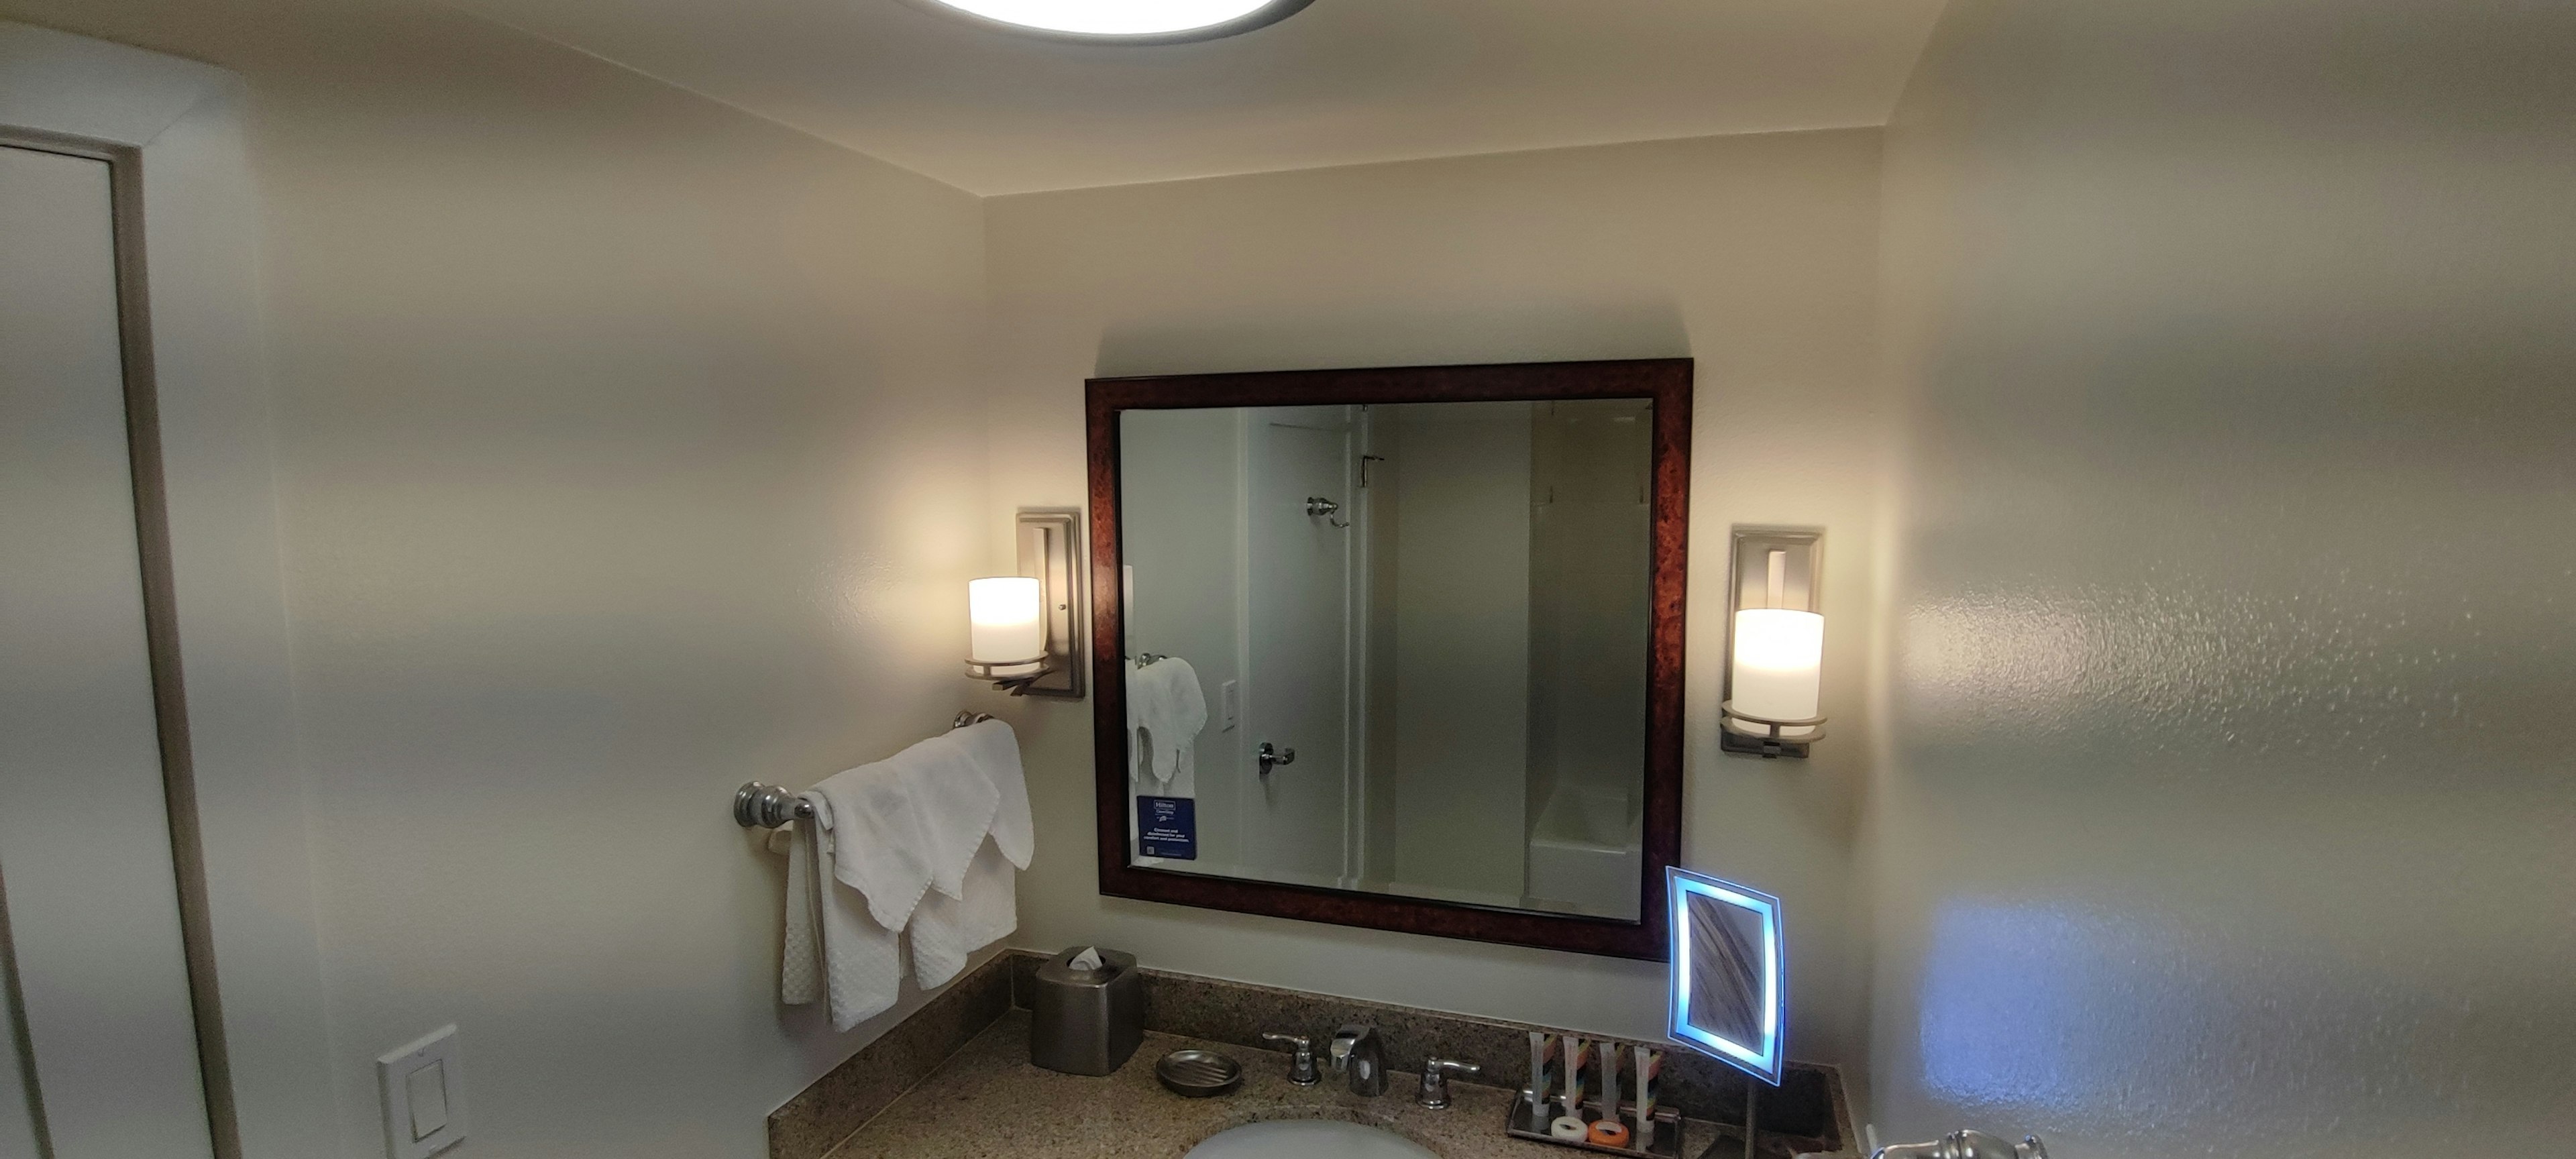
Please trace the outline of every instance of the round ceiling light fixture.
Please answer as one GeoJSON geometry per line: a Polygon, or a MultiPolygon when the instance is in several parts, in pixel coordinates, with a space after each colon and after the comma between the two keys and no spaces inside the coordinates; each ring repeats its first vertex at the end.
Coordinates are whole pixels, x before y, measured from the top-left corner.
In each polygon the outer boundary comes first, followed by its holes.
{"type": "Polygon", "coordinates": [[[1215,39],[1245,32],[1276,22],[1307,6],[1310,0],[925,0],[928,6],[953,11],[1016,30],[1082,41],[1128,43],[1169,43],[1215,39]]]}

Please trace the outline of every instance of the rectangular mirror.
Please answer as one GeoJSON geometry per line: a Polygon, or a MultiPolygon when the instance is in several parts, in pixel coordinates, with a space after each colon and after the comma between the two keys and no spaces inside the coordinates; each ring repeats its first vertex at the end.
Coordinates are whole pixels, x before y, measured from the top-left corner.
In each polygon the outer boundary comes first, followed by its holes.
{"type": "Polygon", "coordinates": [[[1102,892],[1117,896],[1642,958],[1665,957],[1661,880],[1679,845],[1680,646],[1690,362],[1661,360],[1108,379],[1089,383],[1102,892]]]}

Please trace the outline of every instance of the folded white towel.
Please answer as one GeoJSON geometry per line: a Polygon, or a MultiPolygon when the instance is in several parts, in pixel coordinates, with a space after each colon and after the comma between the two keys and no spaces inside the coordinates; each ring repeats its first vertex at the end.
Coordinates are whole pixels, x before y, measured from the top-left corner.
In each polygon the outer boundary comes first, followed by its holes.
{"type": "Polygon", "coordinates": [[[922,838],[925,826],[912,783],[892,760],[843,771],[816,785],[812,793],[824,801],[834,822],[823,827],[834,850],[826,862],[832,875],[864,897],[871,916],[886,929],[899,932],[932,882],[930,855],[922,838]]]}
{"type": "Polygon", "coordinates": [[[948,734],[974,771],[992,786],[997,800],[987,839],[979,836],[977,849],[963,876],[962,889],[953,894],[934,887],[916,910],[909,929],[912,967],[920,985],[926,988],[943,984],[964,969],[971,953],[1012,933],[1016,927],[1015,869],[1026,869],[1033,853],[1033,824],[1015,734],[1003,721],[986,721],[948,734]]]}
{"type": "Polygon", "coordinates": [[[1207,722],[1206,702],[1197,675],[1188,662],[1177,657],[1167,657],[1152,664],[1128,670],[1128,718],[1131,740],[1144,756],[1145,771],[1155,782],[1166,783],[1182,779],[1181,794],[1186,795],[1193,772],[1195,739],[1207,722]]]}
{"type": "Polygon", "coordinates": [[[829,1016],[836,1029],[845,1031],[895,1005],[904,966],[897,933],[872,920],[857,892],[834,887],[835,878],[824,870],[837,853],[830,799],[822,792],[809,792],[800,797],[816,811],[813,820],[797,822],[790,847],[781,982],[781,1001],[793,1005],[811,1004],[822,990],[829,995],[829,1016]]]}
{"type": "Polygon", "coordinates": [[[917,743],[886,763],[897,765],[916,803],[922,828],[918,841],[931,869],[931,891],[953,899],[963,897],[967,870],[993,827],[1000,807],[1001,793],[994,775],[984,767],[957,729],[950,733],[917,743]]]}
{"type": "Polygon", "coordinates": [[[790,859],[781,987],[782,1000],[793,1005],[816,1000],[818,960],[836,1028],[846,1029],[894,1004],[903,968],[899,938],[910,931],[912,967],[924,989],[944,984],[962,970],[970,953],[1011,933],[1016,927],[1014,867],[1027,868],[1033,853],[1033,824],[1015,735],[1006,723],[991,720],[910,746],[893,758],[836,774],[802,796],[816,812],[813,822],[797,824],[790,859]]]}
{"type": "Polygon", "coordinates": [[[993,840],[984,842],[966,872],[962,898],[951,898],[934,890],[919,906],[910,925],[911,961],[918,984],[925,989],[945,984],[963,971],[974,951],[1008,936],[1016,929],[1015,870],[993,840]]]}
{"type": "Polygon", "coordinates": [[[989,832],[1002,856],[1015,868],[1027,869],[1033,854],[1033,820],[1015,733],[1008,724],[998,720],[987,720],[949,734],[964,751],[971,764],[992,782],[998,803],[989,832]]]}
{"type": "MultiPolygon", "coordinates": [[[[901,931],[927,888],[954,898],[962,895],[965,871],[993,825],[1002,801],[996,779],[956,732],[916,743],[888,759],[840,774],[818,786],[842,819],[834,875],[867,897],[870,913],[887,929],[901,931]]],[[[1012,769],[1016,773],[1016,749],[1012,746],[1012,769]]]]}

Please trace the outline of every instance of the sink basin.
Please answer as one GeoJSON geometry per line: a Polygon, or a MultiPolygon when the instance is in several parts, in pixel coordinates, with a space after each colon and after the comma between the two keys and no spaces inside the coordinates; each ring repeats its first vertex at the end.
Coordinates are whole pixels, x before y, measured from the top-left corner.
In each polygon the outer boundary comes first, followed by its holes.
{"type": "Polygon", "coordinates": [[[1252,1123],[1230,1129],[1207,1138],[1189,1151],[1184,1159],[1313,1159],[1321,1155],[1335,1159],[1438,1159],[1434,1152],[1390,1132],[1353,1123],[1327,1120],[1278,1120],[1252,1123]]]}

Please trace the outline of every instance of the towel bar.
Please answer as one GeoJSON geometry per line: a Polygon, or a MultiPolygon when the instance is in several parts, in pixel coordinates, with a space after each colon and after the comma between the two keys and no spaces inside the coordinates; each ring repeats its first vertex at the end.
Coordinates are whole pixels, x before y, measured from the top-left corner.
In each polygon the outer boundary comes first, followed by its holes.
{"type": "MultiPolygon", "coordinates": [[[[743,828],[777,828],[797,819],[812,819],[813,807],[800,800],[798,794],[779,786],[750,781],[738,789],[733,802],[733,818],[743,828]]],[[[952,730],[993,719],[989,713],[961,711],[952,721],[952,730]]]]}

